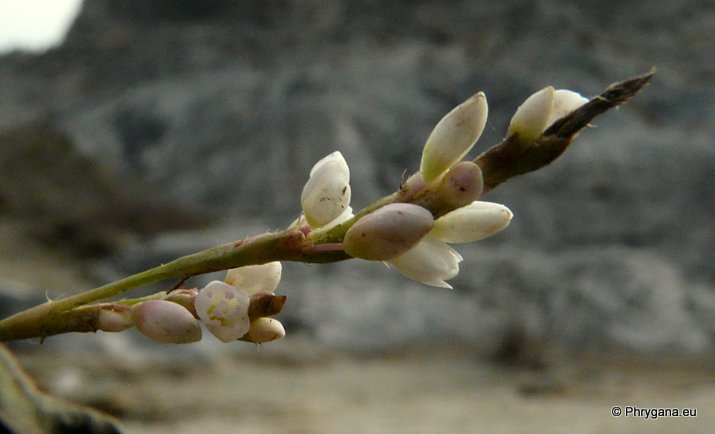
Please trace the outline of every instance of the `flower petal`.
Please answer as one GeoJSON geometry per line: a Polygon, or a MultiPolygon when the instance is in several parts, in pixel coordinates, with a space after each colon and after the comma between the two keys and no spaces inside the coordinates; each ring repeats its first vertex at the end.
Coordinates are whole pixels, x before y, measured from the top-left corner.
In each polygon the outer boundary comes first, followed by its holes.
{"type": "Polygon", "coordinates": [[[387,265],[395,269],[406,277],[430,286],[452,288],[446,281],[456,276],[459,271],[459,263],[463,259],[461,255],[441,240],[428,235],[421,240],[417,245],[405,253],[386,262],[387,265]]]}
{"type": "Polygon", "coordinates": [[[449,243],[468,243],[488,237],[506,228],[513,216],[510,210],[503,205],[489,202],[477,201],[471,204],[448,213],[436,220],[430,235],[449,243]]]}
{"type": "Polygon", "coordinates": [[[213,281],[199,291],[195,301],[195,305],[198,316],[205,324],[208,330],[222,342],[228,342],[235,341],[246,333],[250,327],[248,312],[250,297],[244,291],[220,281],[213,281]]]}
{"type": "Polygon", "coordinates": [[[464,157],[474,145],[482,133],[487,120],[488,108],[484,93],[479,92],[460,104],[441,119],[434,128],[427,140],[422,155],[420,169],[426,182],[430,182],[440,176],[453,165],[464,157]]]}
{"type": "Polygon", "coordinates": [[[239,288],[245,292],[250,296],[262,292],[273,293],[278,286],[281,278],[282,266],[279,260],[265,264],[246,266],[236,268],[228,270],[224,282],[234,287],[239,288]]]}

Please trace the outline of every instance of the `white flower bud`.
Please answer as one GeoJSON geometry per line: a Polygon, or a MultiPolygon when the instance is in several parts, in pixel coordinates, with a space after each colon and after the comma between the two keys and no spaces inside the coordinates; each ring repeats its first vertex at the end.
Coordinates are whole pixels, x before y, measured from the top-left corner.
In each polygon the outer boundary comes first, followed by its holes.
{"type": "Polygon", "coordinates": [[[548,124],[554,101],[554,95],[555,91],[553,87],[549,86],[533,94],[520,105],[511,120],[508,130],[509,135],[516,134],[519,142],[525,145],[531,144],[539,137],[549,124],[548,124]]]}
{"type": "Polygon", "coordinates": [[[480,136],[486,123],[488,108],[484,93],[479,92],[452,110],[439,121],[428,138],[423,150],[420,169],[426,182],[430,182],[440,176],[453,165],[464,157],[469,152],[480,136]]]}
{"type": "Polygon", "coordinates": [[[286,333],[284,327],[279,321],[272,318],[262,317],[251,322],[249,331],[240,339],[242,340],[259,344],[268,342],[283,338],[286,333]]]}
{"type": "Polygon", "coordinates": [[[589,101],[588,99],[575,92],[564,89],[559,89],[554,92],[553,106],[546,126],[547,128],[557,120],[569,114],[589,101]]]}
{"type": "Polygon", "coordinates": [[[349,206],[351,197],[351,191],[349,183],[349,169],[346,162],[341,153],[336,151],[320,160],[311,170],[309,179],[303,189],[301,197],[301,205],[306,219],[309,225],[314,228],[326,225],[342,215],[349,206]]]}
{"type": "Polygon", "coordinates": [[[195,306],[197,314],[211,333],[223,342],[235,341],[246,333],[251,325],[248,314],[248,309],[250,302],[250,298],[248,294],[241,290],[224,282],[218,281],[211,281],[207,286],[200,290],[195,300],[195,306]]]}
{"type": "Polygon", "coordinates": [[[133,326],[131,307],[117,304],[107,304],[100,307],[98,318],[98,329],[107,332],[122,332],[133,326]]]}
{"type": "Polygon", "coordinates": [[[569,114],[584,104],[588,102],[588,99],[573,91],[563,89],[555,90],[551,85],[531,95],[517,110],[511,120],[508,130],[509,135],[515,134],[522,145],[527,146],[534,142],[541,134],[557,120],[569,114]]]}
{"type": "Polygon", "coordinates": [[[446,281],[456,276],[459,271],[459,263],[463,259],[461,255],[441,240],[428,235],[423,238],[416,246],[401,255],[385,262],[387,265],[395,269],[409,279],[423,283],[430,286],[452,288],[446,281]]]}
{"type": "Polygon", "coordinates": [[[157,341],[167,343],[189,343],[199,341],[202,335],[200,325],[194,316],[186,309],[179,304],[164,300],[151,300],[132,306],[132,319],[137,329],[146,336],[157,341]]]}
{"type": "Polygon", "coordinates": [[[430,235],[449,243],[468,243],[488,237],[502,230],[507,227],[513,215],[509,209],[503,205],[489,202],[476,201],[471,204],[448,213],[436,220],[430,235]]]}
{"type": "Polygon", "coordinates": [[[344,251],[354,257],[370,260],[387,260],[407,251],[417,244],[432,228],[433,218],[429,211],[417,205],[406,203],[393,203],[385,206],[363,217],[355,223],[346,233],[343,240],[344,251]]]}
{"type": "Polygon", "coordinates": [[[277,261],[259,265],[245,266],[228,270],[224,282],[230,285],[241,289],[249,295],[253,295],[260,292],[273,293],[277,287],[281,278],[282,266],[280,262],[277,261]]]}

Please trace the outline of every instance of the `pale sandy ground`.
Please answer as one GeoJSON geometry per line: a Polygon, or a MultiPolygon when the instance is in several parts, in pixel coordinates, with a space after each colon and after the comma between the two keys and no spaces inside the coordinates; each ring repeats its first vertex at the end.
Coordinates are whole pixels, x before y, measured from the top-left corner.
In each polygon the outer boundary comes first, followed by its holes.
{"type": "Polygon", "coordinates": [[[124,422],[127,432],[140,433],[477,433],[488,432],[511,433],[709,433],[715,426],[715,371],[701,366],[671,366],[598,359],[568,360],[541,370],[497,367],[472,356],[446,351],[421,351],[382,357],[360,358],[319,349],[296,338],[276,351],[265,347],[260,353],[223,356],[199,363],[165,357],[147,364],[97,358],[88,353],[50,357],[45,354],[25,355],[20,359],[46,389],[114,413],[124,422]],[[696,419],[611,417],[611,406],[697,408],[696,419]]]}
{"type": "MultiPolygon", "coordinates": [[[[223,351],[213,357],[197,356],[179,349],[149,356],[119,345],[112,353],[112,339],[105,336],[83,336],[79,338],[108,343],[110,357],[96,352],[57,352],[50,347],[36,346],[30,351],[17,353],[20,361],[44,389],[72,400],[95,406],[121,418],[128,433],[496,433],[711,433],[715,424],[715,368],[701,363],[669,363],[609,357],[573,357],[552,351],[545,354],[546,368],[538,370],[494,366],[466,350],[421,348],[385,356],[361,357],[323,348],[296,334],[290,334],[283,342],[265,346],[260,352],[245,345],[235,352],[223,351]],[[610,411],[613,405],[642,407],[697,408],[697,418],[613,418],[610,411]]],[[[81,271],[71,259],[47,251],[18,234],[13,224],[0,224],[0,278],[65,292],[84,285],[81,271]]]]}

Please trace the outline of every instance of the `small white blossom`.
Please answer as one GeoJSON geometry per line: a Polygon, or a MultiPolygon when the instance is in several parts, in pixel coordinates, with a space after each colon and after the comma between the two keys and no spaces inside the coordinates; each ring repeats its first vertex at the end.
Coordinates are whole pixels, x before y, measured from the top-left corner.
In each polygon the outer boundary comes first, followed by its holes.
{"type": "Polygon", "coordinates": [[[552,124],[557,120],[567,115],[587,102],[588,99],[575,92],[563,89],[557,90],[550,86],[533,94],[522,103],[512,117],[508,130],[509,135],[516,134],[520,143],[527,145],[532,143],[552,124]]]}
{"type": "Polygon", "coordinates": [[[439,121],[428,138],[423,150],[420,169],[425,181],[430,182],[440,176],[452,166],[459,161],[469,152],[480,136],[486,123],[488,109],[485,94],[480,91],[452,110],[439,121]]]}
{"type": "Polygon", "coordinates": [[[312,228],[316,228],[327,225],[343,215],[348,210],[351,198],[350,179],[349,169],[345,160],[340,152],[336,151],[325,157],[315,164],[310,173],[310,177],[303,189],[301,197],[301,204],[304,215],[308,223],[312,228]]]}
{"type": "Polygon", "coordinates": [[[471,204],[452,211],[437,219],[430,234],[448,243],[467,243],[477,241],[492,235],[506,228],[513,216],[510,210],[503,205],[489,202],[476,201],[471,204]]]}
{"type": "Polygon", "coordinates": [[[385,262],[389,266],[408,278],[431,286],[449,288],[453,288],[446,281],[456,276],[459,271],[459,263],[463,260],[462,256],[446,243],[428,234],[413,248],[402,254],[385,262]]]}
{"type": "Polygon", "coordinates": [[[446,243],[465,243],[479,240],[494,234],[505,228],[509,223],[512,217],[511,211],[503,205],[476,201],[471,204],[448,213],[434,221],[431,232],[420,240],[418,244],[399,256],[389,259],[385,263],[410,279],[432,286],[452,288],[446,281],[456,276],[459,272],[459,264],[463,257],[446,243]]]}
{"type": "Polygon", "coordinates": [[[250,325],[248,310],[250,302],[250,297],[245,291],[220,281],[212,281],[199,292],[195,300],[196,312],[211,333],[223,342],[235,341],[248,332],[250,325]]]}

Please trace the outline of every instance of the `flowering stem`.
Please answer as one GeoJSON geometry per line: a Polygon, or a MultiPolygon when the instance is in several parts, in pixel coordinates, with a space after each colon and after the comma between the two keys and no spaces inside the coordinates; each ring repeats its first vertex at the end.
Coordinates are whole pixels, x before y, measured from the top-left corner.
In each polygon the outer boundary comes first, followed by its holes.
{"type": "Polygon", "coordinates": [[[652,69],[650,72],[625,81],[612,84],[600,95],[593,98],[588,102],[568,115],[554,122],[531,146],[525,147],[520,145],[514,136],[508,136],[499,144],[492,147],[475,158],[474,162],[479,165],[482,170],[484,181],[484,194],[512,177],[520,175],[537,170],[549,164],[561,155],[568,147],[575,136],[588,125],[591,120],[600,114],[627,101],[646,85],[656,72],[652,69]]]}
{"type": "MultiPolygon", "coordinates": [[[[362,217],[388,204],[395,202],[412,202],[419,196],[422,201],[429,203],[424,197],[434,193],[428,183],[417,194],[406,195],[403,186],[396,192],[380,199],[360,211],[352,218],[328,230],[315,230],[306,234],[299,228],[264,234],[217,246],[186,256],[85,292],[54,301],[49,301],[11,316],[0,321],[0,341],[48,336],[73,331],[94,331],[95,302],[113,297],[141,286],[173,278],[185,279],[191,276],[226,269],[275,261],[291,261],[315,263],[329,263],[352,258],[342,250],[342,240],[347,230],[362,217]]],[[[574,136],[596,116],[626,101],[642,88],[654,76],[652,72],[609,86],[603,94],[592,99],[585,105],[551,125],[531,147],[517,146],[512,137],[508,137],[473,160],[482,169],[485,193],[512,177],[536,170],[553,161],[566,150],[574,136]]],[[[415,178],[407,181],[407,189],[415,178]]]]}

